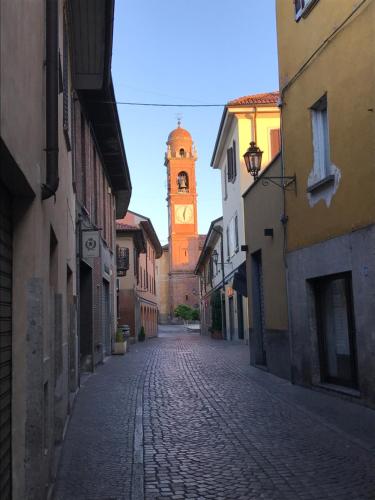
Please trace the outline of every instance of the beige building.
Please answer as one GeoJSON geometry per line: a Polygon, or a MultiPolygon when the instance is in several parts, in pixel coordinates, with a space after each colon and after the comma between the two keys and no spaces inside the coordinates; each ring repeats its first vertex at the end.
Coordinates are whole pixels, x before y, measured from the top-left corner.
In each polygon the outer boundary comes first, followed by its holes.
{"type": "Polygon", "coordinates": [[[162,254],[161,258],[157,260],[156,265],[156,279],[157,295],[159,314],[159,321],[162,325],[169,322],[169,248],[168,244],[162,246],[162,254]]]}
{"type": "Polygon", "coordinates": [[[128,257],[128,268],[123,276],[118,275],[118,325],[129,325],[131,338],[137,339],[139,332],[143,325],[146,337],[152,337],[157,336],[159,315],[158,308],[156,269],[156,263],[162,254],[162,249],[159,241],[150,219],[129,210],[124,218],[117,221],[116,229],[117,235],[117,252],[128,257]]]}
{"type": "Polygon", "coordinates": [[[195,273],[199,276],[200,306],[200,329],[202,335],[210,335],[216,338],[225,338],[225,290],[224,273],[223,228],[222,224],[223,218],[221,217],[211,222],[203,247],[196,266],[195,273]]]}
{"type": "MultiPolygon", "coordinates": [[[[66,423],[79,382],[79,325],[77,319],[78,294],[77,277],[77,249],[81,248],[76,237],[78,221],[76,209],[76,174],[83,161],[75,156],[77,139],[74,127],[72,101],[78,99],[89,130],[95,135],[96,153],[92,141],[88,154],[100,156],[107,169],[121,168],[122,186],[111,184],[120,217],[124,215],[131,194],[126,162],[110,165],[110,158],[105,153],[104,137],[98,134],[99,114],[84,104],[90,92],[101,101],[102,112],[107,106],[112,34],[113,2],[97,3],[90,10],[90,21],[83,12],[76,11],[77,3],[58,1],[18,1],[6,0],[1,2],[0,33],[0,313],[0,357],[1,361],[0,408],[1,433],[0,446],[0,496],[2,500],[43,500],[48,496],[54,477],[57,460],[56,447],[63,439],[66,423]],[[89,58],[88,54],[96,54],[99,48],[104,58],[89,58]],[[84,40],[77,36],[83,31],[89,34],[84,40]]],[[[113,136],[114,123],[109,123],[112,134],[106,140],[118,140],[119,129],[113,136]]],[[[108,211],[108,220],[114,221],[114,213],[108,211]]],[[[93,173],[85,170],[88,179],[93,173]]]]}
{"type": "Polygon", "coordinates": [[[281,155],[279,154],[261,173],[257,181],[252,184],[243,195],[244,204],[245,238],[247,249],[246,268],[248,296],[250,355],[251,364],[265,368],[273,374],[286,378],[290,378],[290,363],[287,298],[286,287],[284,257],[284,243],[285,219],[283,215],[283,205],[284,197],[281,180],[282,172],[281,155]]]}
{"type": "Polygon", "coordinates": [[[375,406],[374,318],[375,286],[375,263],[373,251],[375,239],[374,169],[375,147],[374,99],[375,93],[374,69],[375,65],[375,0],[306,0],[295,3],[277,0],[277,21],[283,134],[283,155],[284,175],[291,176],[296,174],[297,192],[286,193],[287,234],[286,251],[291,332],[292,375],[294,382],[314,387],[375,406]]]}

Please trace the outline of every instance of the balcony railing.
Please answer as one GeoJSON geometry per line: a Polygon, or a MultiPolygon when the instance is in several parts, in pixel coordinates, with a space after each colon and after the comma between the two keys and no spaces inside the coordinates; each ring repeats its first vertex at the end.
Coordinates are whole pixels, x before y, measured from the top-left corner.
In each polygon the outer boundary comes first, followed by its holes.
{"type": "Polygon", "coordinates": [[[129,248],[125,247],[121,247],[117,246],[117,276],[126,276],[127,269],[128,271],[129,269],[129,248]]]}

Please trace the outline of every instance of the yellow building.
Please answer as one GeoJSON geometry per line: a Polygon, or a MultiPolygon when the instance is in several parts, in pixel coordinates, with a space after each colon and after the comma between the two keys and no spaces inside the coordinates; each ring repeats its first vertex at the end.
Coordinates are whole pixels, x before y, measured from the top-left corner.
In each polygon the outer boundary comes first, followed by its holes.
{"type": "Polygon", "coordinates": [[[225,323],[223,329],[226,334],[226,340],[249,342],[248,307],[246,281],[246,253],[241,248],[245,243],[245,224],[249,223],[244,219],[242,194],[252,185],[253,179],[247,171],[243,157],[249,146],[250,141],[255,141],[263,152],[263,164],[265,168],[280,150],[280,111],[278,107],[279,93],[275,92],[265,93],[245,96],[228,102],[224,109],[211,161],[211,167],[220,171],[222,191],[224,264],[223,277],[225,285],[225,323]]]}
{"type": "Polygon", "coordinates": [[[277,17],[282,123],[284,174],[297,176],[297,192],[286,192],[285,203],[288,218],[286,247],[289,303],[291,324],[292,370],[294,382],[337,391],[360,399],[367,404],[375,405],[374,319],[375,287],[375,208],[374,197],[375,175],[375,55],[374,48],[375,0],[303,0],[293,1],[277,0],[277,17]]]}

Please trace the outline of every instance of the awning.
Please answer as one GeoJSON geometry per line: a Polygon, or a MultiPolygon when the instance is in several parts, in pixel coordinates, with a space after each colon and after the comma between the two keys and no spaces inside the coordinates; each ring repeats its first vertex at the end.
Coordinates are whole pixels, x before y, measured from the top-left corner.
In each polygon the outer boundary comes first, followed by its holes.
{"type": "Polygon", "coordinates": [[[237,291],[236,292],[245,297],[246,297],[248,296],[247,289],[246,264],[247,263],[244,263],[239,266],[238,270],[234,273],[232,288],[237,291]]]}

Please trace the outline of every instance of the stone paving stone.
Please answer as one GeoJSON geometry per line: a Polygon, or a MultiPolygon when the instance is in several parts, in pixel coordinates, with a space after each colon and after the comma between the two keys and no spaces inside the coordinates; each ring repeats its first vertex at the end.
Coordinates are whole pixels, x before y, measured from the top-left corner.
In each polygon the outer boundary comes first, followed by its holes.
{"type": "MultiPolygon", "coordinates": [[[[361,439],[363,430],[352,439],[349,434],[333,427],[331,419],[327,426],[323,418],[303,409],[303,393],[307,399],[312,392],[296,387],[297,397],[289,385],[283,399],[285,383],[274,382],[275,393],[271,382],[248,365],[248,348],[178,332],[134,346],[126,356],[112,358],[85,382],[78,395],[64,445],[53,500],[154,500],[158,499],[271,500],[375,500],[375,455],[373,450],[374,436],[369,436],[369,447],[361,439]],[[133,484],[135,480],[134,448],[136,413],[142,395],[143,451],[143,491],[135,490],[133,484]]],[[[314,394],[314,404],[307,405],[308,409],[323,408],[318,395],[314,394]]],[[[340,401],[340,412],[348,408],[352,419],[358,411],[340,401]]],[[[355,425],[345,422],[345,430],[355,429],[355,425]]],[[[368,409],[363,409],[369,419],[368,409]]]]}

